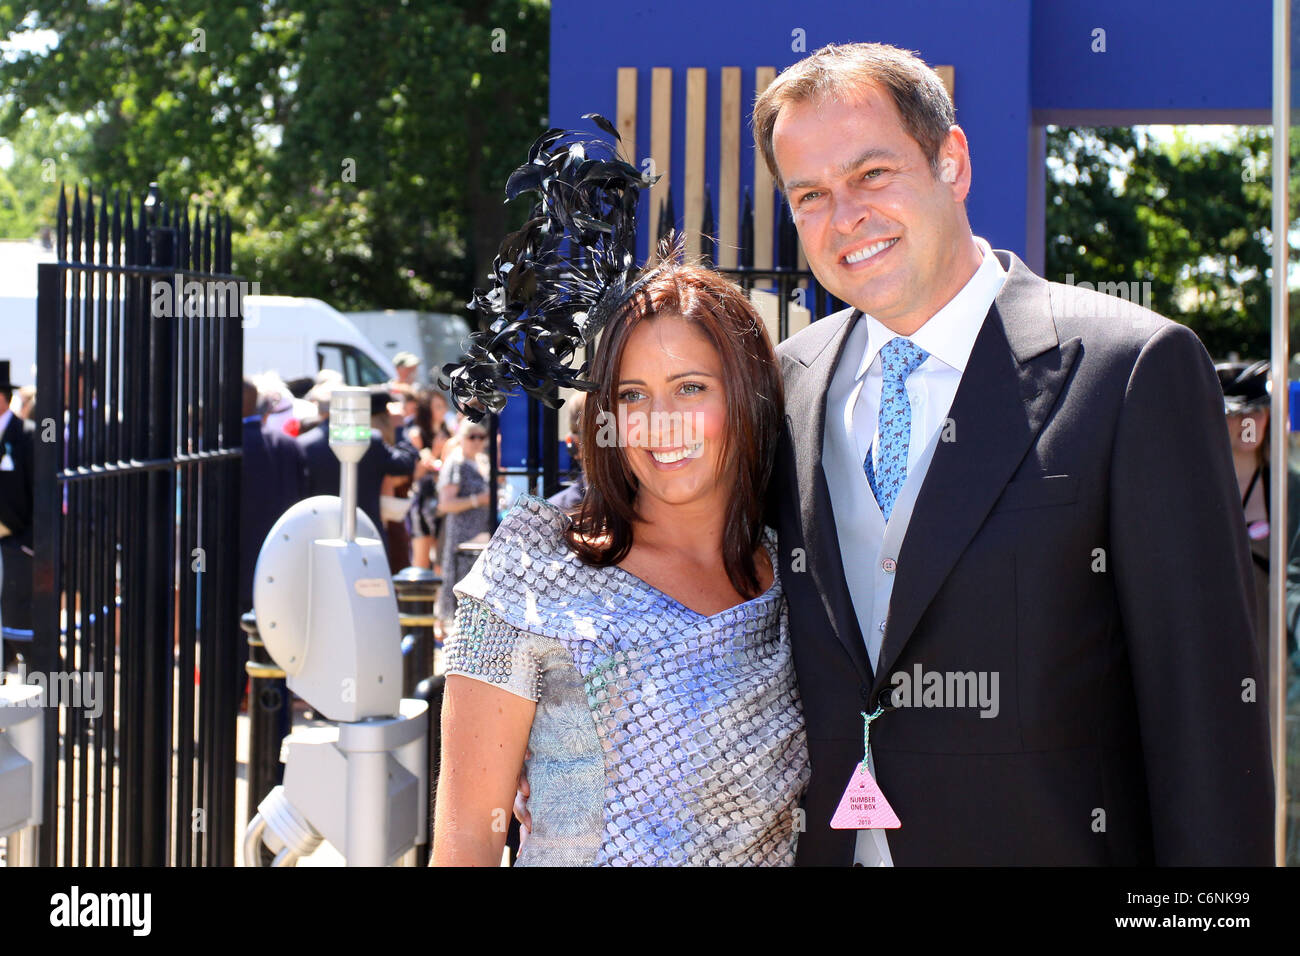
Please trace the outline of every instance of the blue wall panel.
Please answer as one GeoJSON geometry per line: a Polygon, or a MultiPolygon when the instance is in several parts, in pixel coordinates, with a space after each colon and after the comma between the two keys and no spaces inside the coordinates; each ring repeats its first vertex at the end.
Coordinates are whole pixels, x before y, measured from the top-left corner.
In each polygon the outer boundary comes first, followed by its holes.
{"type": "MultiPolygon", "coordinates": [[[[581,114],[593,111],[615,117],[617,68],[638,66],[638,159],[649,154],[651,67],[673,68],[673,109],[672,176],[679,223],[683,208],[681,185],[684,168],[685,69],[708,67],[707,177],[717,209],[718,110],[721,66],[742,66],[743,147],[753,147],[748,115],[754,99],[753,67],[769,64],[779,71],[828,42],[881,41],[916,50],[930,63],[955,66],[957,120],[970,139],[975,172],[973,192],[968,205],[974,230],[997,246],[1023,252],[1026,214],[1024,188],[1031,103],[1030,76],[1031,6],[1027,0],[933,0],[925,3],[849,6],[839,3],[759,3],[729,0],[706,3],[655,2],[652,11],[587,0],[555,0],[552,11],[550,125],[573,128],[582,124],[581,114]],[[804,52],[792,49],[795,29],[804,30],[804,52]]],[[[741,183],[752,182],[754,156],[751,148],[741,148],[741,183]]],[[[643,205],[640,255],[646,255],[650,224],[643,205]]]]}
{"type": "Polygon", "coordinates": [[[1230,3],[1202,0],[1090,0],[1086,3],[1038,0],[1033,9],[1033,104],[1036,109],[1182,110],[1269,109],[1271,105],[1271,0],[1234,0],[1230,3]],[[1092,52],[1092,33],[1097,27],[1106,30],[1106,53],[1092,52]]]}
{"type": "MultiPolygon", "coordinates": [[[[1025,254],[1029,127],[1035,110],[1145,111],[1155,114],[1162,111],[1267,110],[1270,104],[1271,0],[1088,0],[1087,4],[1066,0],[928,0],[851,6],[839,3],[661,0],[648,7],[621,7],[590,0],[554,0],[552,14],[550,108],[552,125],[575,127],[584,112],[597,111],[613,118],[617,67],[639,67],[638,153],[648,154],[650,67],[674,68],[672,170],[674,182],[680,185],[684,158],[685,69],[699,65],[709,68],[707,178],[716,191],[719,67],[743,67],[742,100],[746,111],[753,103],[753,67],[767,64],[782,69],[828,42],[882,41],[918,51],[928,63],[954,65],[957,117],[971,143],[975,183],[968,205],[974,230],[997,246],[1025,254]],[[1092,52],[1092,30],[1106,29],[1106,53],[1092,52]],[[803,30],[803,50],[792,49],[794,30],[803,30]]],[[[752,182],[753,153],[742,149],[741,182],[752,182]]],[[[650,218],[643,206],[640,256],[647,253],[650,218]]],[[[752,145],[752,133],[746,118],[742,143],[752,145]]],[[[680,218],[683,203],[679,187],[674,200],[680,218]]],[[[1117,121],[1142,122],[1130,114],[1117,121]]]]}

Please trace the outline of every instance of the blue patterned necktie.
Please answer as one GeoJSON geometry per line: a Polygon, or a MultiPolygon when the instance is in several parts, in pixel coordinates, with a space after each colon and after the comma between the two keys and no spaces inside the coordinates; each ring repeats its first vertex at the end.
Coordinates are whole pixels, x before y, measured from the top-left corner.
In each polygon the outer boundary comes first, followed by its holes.
{"type": "Polygon", "coordinates": [[[883,378],[878,420],[879,474],[874,470],[872,451],[868,450],[864,463],[867,478],[885,519],[889,520],[896,497],[906,478],[911,429],[911,408],[905,386],[906,378],[925,361],[929,354],[904,337],[895,337],[883,346],[880,352],[883,378]]]}

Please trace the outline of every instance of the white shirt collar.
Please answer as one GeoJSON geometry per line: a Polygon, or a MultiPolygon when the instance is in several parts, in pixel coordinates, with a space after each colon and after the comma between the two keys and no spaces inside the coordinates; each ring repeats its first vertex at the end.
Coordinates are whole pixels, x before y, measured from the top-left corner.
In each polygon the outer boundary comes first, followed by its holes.
{"type": "MultiPolygon", "coordinates": [[[[908,338],[932,357],[962,373],[983,322],[1006,277],[1006,272],[987,242],[979,237],[973,237],[983,254],[982,264],[956,295],[908,338]]],[[[868,329],[867,345],[854,380],[863,378],[883,346],[898,335],[869,314],[862,313],[868,329]]]]}
{"type": "Polygon", "coordinates": [[[10,420],[14,414],[12,409],[8,409],[3,415],[0,415],[0,435],[2,435],[8,428],[10,420]]]}

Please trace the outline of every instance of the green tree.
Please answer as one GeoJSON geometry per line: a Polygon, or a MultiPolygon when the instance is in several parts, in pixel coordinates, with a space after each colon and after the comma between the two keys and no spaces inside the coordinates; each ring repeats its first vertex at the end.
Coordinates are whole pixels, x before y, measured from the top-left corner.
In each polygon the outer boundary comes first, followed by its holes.
{"type": "Polygon", "coordinates": [[[54,116],[47,110],[34,110],[6,144],[13,155],[7,166],[0,167],[0,238],[25,239],[34,237],[53,223],[57,204],[57,184],[60,179],[78,180],[80,175],[70,153],[83,151],[88,136],[85,126],[72,118],[54,116]]]}
{"type": "Polygon", "coordinates": [[[20,55],[0,64],[0,136],[13,137],[36,109],[87,117],[88,138],[72,157],[94,185],[139,188],[155,179],[168,196],[189,196],[231,211],[236,220],[235,269],[269,292],[318,296],[341,308],[407,308],[459,310],[476,284],[483,285],[500,237],[528,212],[503,206],[503,184],[546,122],[550,6],[543,0],[448,0],[438,3],[365,4],[349,0],[232,0],[215,8],[206,0],[106,1],[89,6],[37,0],[22,7],[0,2],[0,35],[31,27],[55,31],[59,42],[48,51],[20,55]]]}
{"type": "MultiPolygon", "coordinates": [[[[1046,273],[1055,281],[1150,283],[1151,308],[1192,328],[1216,358],[1233,351],[1249,357],[1269,354],[1271,253],[1270,130],[1249,127],[1236,130],[1224,144],[1194,143],[1179,132],[1172,143],[1158,143],[1131,128],[1048,129],[1049,176],[1046,205],[1046,273]]],[[[1291,137],[1292,163],[1300,154],[1300,138],[1291,137]]]]}

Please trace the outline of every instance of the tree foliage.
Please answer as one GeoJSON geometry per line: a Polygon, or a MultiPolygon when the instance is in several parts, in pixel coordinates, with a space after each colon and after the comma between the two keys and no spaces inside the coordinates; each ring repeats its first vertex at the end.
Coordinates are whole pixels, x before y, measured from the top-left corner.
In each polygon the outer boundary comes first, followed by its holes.
{"type": "MultiPolygon", "coordinates": [[[[0,174],[0,235],[25,236],[52,217],[57,180],[138,190],[155,179],[169,196],[187,196],[231,211],[236,220],[235,269],[268,292],[317,296],[342,309],[460,310],[475,285],[483,286],[500,238],[524,219],[527,209],[504,206],[502,185],[546,122],[550,6],[543,0],[403,0],[372,4],[346,0],[104,0],[89,4],[34,0],[22,6],[0,0],[0,37],[40,28],[58,35],[54,47],[0,59],[0,136],[11,141],[16,161],[0,174]]],[[[1266,355],[1269,335],[1269,131],[1241,128],[1224,144],[1156,143],[1134,129],[1048,129],[1047,263],[1050,279],[1150,284],[1152,308],[1195,328],[1213,354],[1266,355]]]]}
{"type": "MultiPolygon", "coordinates": [[[[1151,308],[1192,328],[1216,358],[1233,352],[1256,357],[1268,355],[1270,334],[1271,230],[1270,129],[1238,128],[1222,142],[1195,143],[1179,131],[1172,142],[1158,142],[1132,128],[1048,129],[1049,176],[1046,212],[1046,270],[1050,279],[1062,281],[1149,283],[1151,308]]],[[[1300,139],[1291,138],[1293,165],[1300,139]]],[[[1292,209],[1298,194],[1293,180],[1292,209]]]]}
{"type": "Polygon", "coordinates": [[[80,179],[69,151],[84,152],[88,136],[84,126],[67,117],[59,117],[43,109],[31,113],[15,133],[10,144],[13,159],[6,168],[0,168],[0,237],[29,238],[49,229],[54,220],[57,206],[56,186],[60,178],[80,179]]]}
{"type": "Polygon", "coordinates": [[[0,136],[14,138],[41,113],[83,117],[86,135],[71,156],[79,172],[98,187],[139,188],[156,179],[167,196],[188,196],[229,209],[236,218],[235,269],[268,292],[319,296],[339,308],[409,308],[458,311],[487,272],[500,237],[527,212],[503,206],[503,183],[546,122],[549,6],[544,0],[439,0],[367,4],[351,0],[172,0],[109,0],[87,5],[34,0],[21,7],[0,2],[0,36],[34,28],[53,30],[59,41],[50,50],[15,55],[0,63],[0,136]]]}

